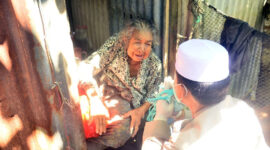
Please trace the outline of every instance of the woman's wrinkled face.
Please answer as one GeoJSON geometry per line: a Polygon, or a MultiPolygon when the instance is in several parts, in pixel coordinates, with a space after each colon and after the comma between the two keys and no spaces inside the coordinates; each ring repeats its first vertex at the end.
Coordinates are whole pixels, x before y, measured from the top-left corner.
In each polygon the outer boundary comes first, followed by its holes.
{"type": "Polygon", "coordinates": [[[141,61],[144,59],[148,58],[151,52],[153,39],[152,34],[150,31],[144,30],[140,30],[142,31],[136,31],[134,32],[132,37],[130,40],[129,45],[127,51],[129,57],[134,61],[141,61]]]}

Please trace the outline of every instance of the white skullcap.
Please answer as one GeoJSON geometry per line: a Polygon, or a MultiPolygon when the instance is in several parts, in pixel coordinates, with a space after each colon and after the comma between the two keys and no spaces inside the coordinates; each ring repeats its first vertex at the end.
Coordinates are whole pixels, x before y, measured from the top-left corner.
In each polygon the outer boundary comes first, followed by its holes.
{"type": "Polygon", "coordinates": [[[229,76],[229,58],[227,50],[224,47],[217,43],[212,41],[200,39],[193,39],[183,43],[180,45],[176,54],[176,60],[175,67],[177,72],[182,76],[190,80],[200,82],[214,82],[223,80],[229,76]]]}

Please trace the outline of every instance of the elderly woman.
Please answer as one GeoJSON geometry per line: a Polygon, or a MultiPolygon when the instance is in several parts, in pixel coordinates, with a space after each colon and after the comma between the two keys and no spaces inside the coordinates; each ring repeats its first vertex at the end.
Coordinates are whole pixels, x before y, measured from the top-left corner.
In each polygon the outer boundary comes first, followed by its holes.
{"type": "MultiPolygon", "coordinates": [[[[104,149],[107,147],[117,148],[132,143],[140,143],[141,135],[134,136],[139,132],[142,132],[144,119],[145,114],[150,106],[150,103],[146,101],[156,92],[161,81],[162,67],[160,60],[152,51],[153,46],[157,43],[155,27],[148,21],[141,19],[132,21],[119,33],[109,38],[101,48],[90,56],[84,61],[86,68],[84,69],[84,77],[87,73],[87,77],[81,78],[81,87],[87,87],[86,90],[92,87],[99,97],[97,101],[97,99],[90,98],[91,108],[91,117],[92,117],[96,127],[96,133],[101,135],[95,138],[89,138],[87,141],[88,149],[104,149]],[[121,116],[124,119],[111,123],[110,124],[111,119],[117,116],[121,116]],[[91,81],[89,75],[93,77],[91,81]],[[86,85],[90,85],[91,82],[91,86],[85,86],[86,85]]],[[[136,148],[140,149],[140,145],[136,148]]],[[[91,95],[96,95],[92,93],[91,95]]]]}

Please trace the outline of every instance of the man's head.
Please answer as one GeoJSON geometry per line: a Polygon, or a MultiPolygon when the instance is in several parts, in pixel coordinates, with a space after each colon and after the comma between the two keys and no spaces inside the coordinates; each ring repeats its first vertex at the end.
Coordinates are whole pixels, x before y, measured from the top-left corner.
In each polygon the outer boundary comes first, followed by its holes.
{"type": "MultiPolygon", "coordinates": [[[[176,61],[175,65],[176,71],[176,80],[177,84],[182,84],[181,86],[185,87],[197,101],[201,104],[205,106],[216,104],[223,100],[227,93],[227,89],[230,81],[229,74],[229,58],[227,50],[219,44],[215,42],[207,40],[199,39],[192,39],[181,44],[178,49],[176,56],[176,61]]],[[[186,94],[182,94],[183,96],[186,94]]]]}

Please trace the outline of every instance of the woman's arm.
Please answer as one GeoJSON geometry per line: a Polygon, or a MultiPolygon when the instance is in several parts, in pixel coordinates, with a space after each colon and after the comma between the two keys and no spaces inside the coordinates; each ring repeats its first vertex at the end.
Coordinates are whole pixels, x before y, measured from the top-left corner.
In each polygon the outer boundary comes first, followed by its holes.
{"type": "Polygon", "coordinates": [[[139,107],[130,111],[123,115],[124,118],[131,117],[130,130],[131,135],[132,133],[132,137],[134,137],[136,134],[139,128],[140,122],[141,124],[141,119],[144,118],[145,114],[148,110],[151,105],[148,101],[147,103],[147,98],[153,96],[155,92],[156,91],[157,91],[159,87],[158,87],[161,82],[162,69],[160,61],[157,61],[152,67],[150,64],[149,69],[151,69],[150,77],[151,77],[150,81],[145,83],[147,92],[148,92],[144,98],[143,105],[142,105],[139,107]]]}

